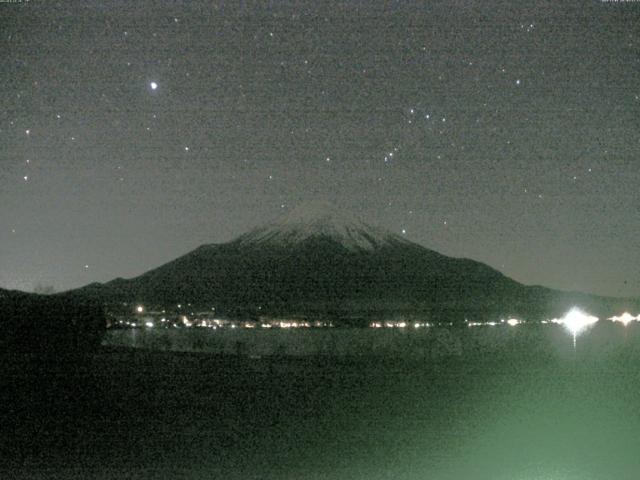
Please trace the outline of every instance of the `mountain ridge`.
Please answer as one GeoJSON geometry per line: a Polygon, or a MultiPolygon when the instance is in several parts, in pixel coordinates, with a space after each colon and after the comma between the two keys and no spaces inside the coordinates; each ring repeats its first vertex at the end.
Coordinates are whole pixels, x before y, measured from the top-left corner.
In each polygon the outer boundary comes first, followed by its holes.
{"type": "Polygon", "coordinates": [[[462,322],[468,318],[492,320],[509,317],[537,320],[558,317],[577,304],[601,317],[621,313],[620,309],[629,305],[637,307],[640,302],[586,294],[563,292],[539,286],[528,287],[515,281],[492,267],[471,259],[449,257],[380,228],[372,227],[334,207],[321,206],[298,208],[227,243],[205,245],[132,279],[115,279],[104,284],[93,284],[64,294],[99,300],[108,305],[123,302],[138,302],[167,305],[185,303],[216,308],[216,312],[232,317],[251,317],[260,315],[324,317],[341,318],[406,315],[435,320],[462,322]]]}

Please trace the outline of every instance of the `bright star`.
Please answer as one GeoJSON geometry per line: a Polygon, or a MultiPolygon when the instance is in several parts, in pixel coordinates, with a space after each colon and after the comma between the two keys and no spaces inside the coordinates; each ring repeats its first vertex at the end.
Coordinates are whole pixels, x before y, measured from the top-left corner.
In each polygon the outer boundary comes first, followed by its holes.
{"type": "Polygon", "coordinates": [[[151,81],[150,86],[152,90],[156,90],[158,88],[158,84],[156,82],[152,82],[151,81]]]}

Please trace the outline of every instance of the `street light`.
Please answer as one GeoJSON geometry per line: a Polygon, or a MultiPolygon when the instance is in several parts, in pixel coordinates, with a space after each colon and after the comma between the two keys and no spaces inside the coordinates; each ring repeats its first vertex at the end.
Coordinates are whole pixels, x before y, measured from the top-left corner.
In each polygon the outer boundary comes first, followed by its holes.
{"type": "Polygon", "coordinates": [[[598,318],[587,314],[574,307],[559,321],[572,333],[573,339],[574,352],[576,348],[576,338],[578,334],[591,326],[598,321],[598,318]]]}

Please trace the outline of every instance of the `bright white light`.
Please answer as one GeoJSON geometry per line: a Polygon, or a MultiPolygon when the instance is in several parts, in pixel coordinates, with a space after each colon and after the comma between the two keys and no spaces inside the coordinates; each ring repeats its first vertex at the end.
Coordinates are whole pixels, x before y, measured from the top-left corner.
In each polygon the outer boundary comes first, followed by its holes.
{"type": "Polygon", "coordinates": [[[560,321],[567,329],[569,329],[574,336],[585,329],[589,327],[598,321],[598,317],[591,316],[583,312],[576,308],[574,308],[566,314],[560,321]]]}
{"type": "Polygon", "coordinates": [[[152,90],[156,90],[158,88],[158,84],[156,82],[152,82],[151,81],[150,86],[152,90]]]}
{"type": "Polygon", "coordinates": [[[638,319],[627,312],[625,312],[620,316],[615,316],[608,319],[610,320],[621,323],[625,326],[627,325],[632,321],[634,321],[638,319]]]}
{"type": "Polygon", "coordinates": [[[143,313],[144,311],[144,307],[142,305],[138,305],[136,308],[136,312],[139,313],[143,313]]]}
{"type": "Polygon", "coordinates": [[[509,319],[505,322],[510,326],[515,326],[521,323],[520,320],[513,318],[509,319]]]}
{"type": "Polygon", "coordinates": [[[150,322],[147,322],[145,323],[146,327],[151,328],[155,327],[154,326],[154,323],[149,321],[150,322]]]}

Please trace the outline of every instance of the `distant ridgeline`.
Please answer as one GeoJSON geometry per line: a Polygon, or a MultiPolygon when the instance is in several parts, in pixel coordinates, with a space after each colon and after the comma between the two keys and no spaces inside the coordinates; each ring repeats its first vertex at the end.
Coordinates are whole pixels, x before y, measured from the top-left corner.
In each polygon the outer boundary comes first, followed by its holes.
{"type": "Polygon", "coordinates": [[[38,355],[73,356],[93,352],[98,347],[106,327],[105,316],[101,306],[93,302],[83,302],[56,295],[40,295],[0,289],[0,350],[5,354],[16,353],[30,353],[38,355]]]}

